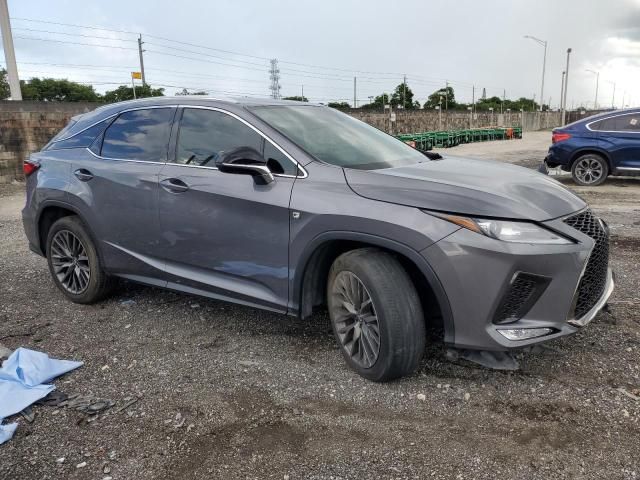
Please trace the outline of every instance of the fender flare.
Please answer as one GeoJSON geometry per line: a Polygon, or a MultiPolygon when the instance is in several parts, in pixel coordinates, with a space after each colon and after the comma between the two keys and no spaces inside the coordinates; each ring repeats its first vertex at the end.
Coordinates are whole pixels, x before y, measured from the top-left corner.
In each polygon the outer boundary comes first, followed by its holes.
{"type": "Polygon", "coordinates": [[[349,231],[329,231],[320,234],[307,244],[300,256],[297,263],[302,268],[296,268],[294,273],[292,296],[296,303],[298,316],[302,309],[303,284],[306,270],[313,255],[323,244],[335,240],[360,242],[380,247],[399,254],[409,259],[420,271],[432,289],[440,306],[443,319],[444,335],[444,342],[450,344],[454,343],[455,333],[454,319],[448,297],[436,273],[425,258],[416,250],[400,242],[366,233],[349,231]]]}
{"type": "Polygon", "coordinates": [[[47,207],[57,207],[72,211],[75,215],[79,217],[82,222],[85,226],[90,237],[93,242],[101,262],[104,262],[102,255],[100,245],[95,236],[91,227],[79,209],[74,205],[64,201],[58,200],[45,200],[40,204],[36,215],[35,227],[39,244],[38,246],[43,255],[45,251],[43,247],[40,235],[40,222],[42,214],[47,207]]]}

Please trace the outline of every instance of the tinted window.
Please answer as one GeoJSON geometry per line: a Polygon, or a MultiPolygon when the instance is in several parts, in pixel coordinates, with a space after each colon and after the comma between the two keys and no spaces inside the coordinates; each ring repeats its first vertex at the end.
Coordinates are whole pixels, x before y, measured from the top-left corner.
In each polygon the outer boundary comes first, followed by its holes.
{"type": "Polygon", "coordinates": [[[615,117],[611,117],[591,124],[590,128],[593,130],[604,131],[640,131],[640,114],[635,114],[631,115],[620,115],[615,117]]]}
{"type": "Polygon", "coordinates": [[[178,136],[176,158],[176,163],[195,165],[203,165],[208,164],[213,165],[216,159],[223,151],[228,151],[240,147],[252,147],[258,151],[262,150],[262,137],[251,128],[229,115],[217,111],[202,109],[194,109],[186,108],[183,113],[178,136]]]}
{"type": "Polygon", "coordinates": [[[420,163],[429,160],[423,154],[399,140],[377,129],[332,108],[311,106],[269,106],[252,108],[255,114],[316,158],[327,163],[339,166],[358,169],[380,169],[420,163]]]}
{"type": "Polygon", "coordinates": [[[600,131],[613,130],[614,128],[614,119],[612,118],[607,118],[609,119],[601,120],[590,125],[590,129],[600,131]]]}
{"type": "Polygon", "coordinates": [[[640,114],[638,115],[622,115],[615,118],[615,130],[620,131],[640,131],[640,114]]]}
{"type": "Polygon", "coordinates": [[[105,133],[101,151],[101,156],[109,158],[138,160],[151,161],[166,161],[170,130],[174,108],[155,108],[130,111],[122,113],[107,129],[105,133]]]}
{"type": "Polygon", "coordinates": [[[267,161],[267,165],[273,173],[276,173],[290,175],[297,175],[297,166],[278,149],[269,142],[265,140],[264,157],[267,161]]]}
{"type": "Polygon", "coordinates": [[[113,119],[111,118],[95,125],[71,137],[60,141],[56,141],[49,145],[48,149],[51,150],[71,148],[82,147],[89,147],[93,142],[111,122],[113,119]]]}

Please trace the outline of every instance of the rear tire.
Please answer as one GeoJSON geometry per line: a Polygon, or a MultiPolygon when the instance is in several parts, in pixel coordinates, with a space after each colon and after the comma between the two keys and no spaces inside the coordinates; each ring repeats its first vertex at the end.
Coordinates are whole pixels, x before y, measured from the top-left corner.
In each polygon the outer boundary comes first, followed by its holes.
{"type": "Polygon", "coordinates": [[[388,381],[412,373],[417,367],[425,351],[426,335],[422,306],[417,292],[409,276],[396,258],[389,254],[374,248],[364,248],[347,252],[336,259],[331,268],[328,276],[327,299],[329,313],[334,333],[347,364],[361,376],[376,382],[388,381]]]}
{"type": "Polygon", "coordinates": [[[76,216],[68,216],[59,219],[51,227],[47,235],[46,248],[46,254],[51,275],[56,286],[73,302],[83,304],[89,304],[97,302],[106,297],[112,290],[115,283],[114,279],[105,273],[93,241],[82,221],[76,216]]]}
{"type": "Polygon", "coordinates": [[[609,172],[609,168],[606,160],[600,155],[592,153],[588,153],[577,158],[574,162],[571,169],[572,177],[575,183],[582,186],[598,186],[605,182],[609,172]]]}

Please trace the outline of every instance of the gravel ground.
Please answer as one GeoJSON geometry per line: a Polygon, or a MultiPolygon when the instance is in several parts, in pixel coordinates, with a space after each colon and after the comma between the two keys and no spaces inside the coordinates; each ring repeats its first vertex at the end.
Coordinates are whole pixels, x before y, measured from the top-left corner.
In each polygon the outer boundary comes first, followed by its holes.
{"type": "MultiPolygon", "coordinates": [[[[388,384],[369,383],[346,369],[332,337],[326,315],[318,315],[306,322],[256,310],[125,283],[111,299],[95,306],[77,306],[63,299],[50,280],[45,260],[29,252],[18,215],[23,201],[22,185],[0,185],[0,343],[12,349],[22,346],[44,351],[58,358],[83,360],[86,365],[54,382],[60,391],[109,399],[117,404],[96,418],[68,408],[36,406],[33,424],[18,417],[19,426],[14,439],[0,447],[0,479],[70,478],[77,479],[221,478],[336,479],[359,478],[550,479],[633,479],[640,476],[640,401],[623,394],[640,388],[640,270],[640,179],[620,179],[594,189],[576,188],[612,226],[612,263],[618,275],[618,285],[611,302],[611,313],[601,313],[589,327],[575,335],[521,356],[522,371],[506,373],[446,360],[442,345],[431,345],[419,370],[413,376],[388,384]]],[[[549,132],[517,141],[464,145],[445,152],[534,165],[545,154],[549,132]]]]}

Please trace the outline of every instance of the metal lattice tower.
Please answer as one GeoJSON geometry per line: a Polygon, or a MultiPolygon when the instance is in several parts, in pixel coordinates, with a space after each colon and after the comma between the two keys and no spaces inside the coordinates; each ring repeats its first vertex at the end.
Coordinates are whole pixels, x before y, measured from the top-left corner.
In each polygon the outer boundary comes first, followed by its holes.
{"type": "Polygon", "coordinates": [[[280,99],[280,89],[281,87],[279,83],[280,75],[280,71],[278,67],[278,63],[277,59],[273,59],[269,61],[271,65],[270,72],[270,77],[271,83],[270,87],[271,93],[271,97],[275,99],[280,99]]]}

